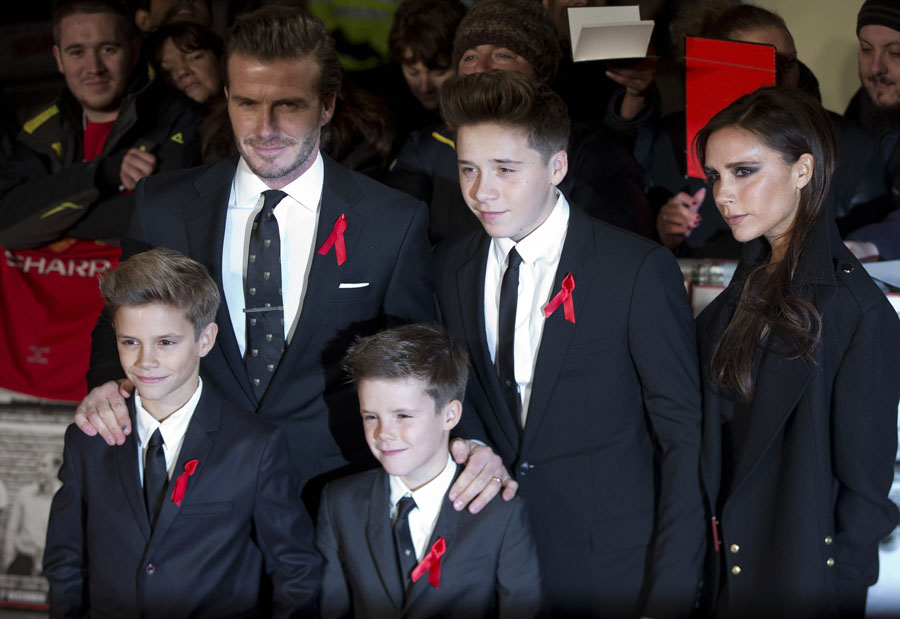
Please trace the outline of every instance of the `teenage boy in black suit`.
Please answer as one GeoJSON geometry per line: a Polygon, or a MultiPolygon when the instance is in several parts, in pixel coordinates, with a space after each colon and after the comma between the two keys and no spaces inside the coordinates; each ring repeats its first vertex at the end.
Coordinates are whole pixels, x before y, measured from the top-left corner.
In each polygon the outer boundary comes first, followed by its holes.
{"type": "Polygon", "coordinates": [[[589,217],[556,189],[566,175],[568,122],[564,103],[553,91],[514,71],[495,71],[450,79],[441,90],[442,114],[456,130],[460,184],[467,203],[484,228],[439,249],[437,256],[437,295],[444,323],[468,345],[474,375],[466,395],[474,413],[462,417],[459,433],[484,440],[495,448],[518,480],[535,532],[546,593],[552,615],[598,614],[611,617],[688,615],[699,585],[705,537],[699,480],[700,396],[694,325],[680,272],[670,252],[652,242],[589,217]]]}
{"type": "Polygon", "coordinates": [[[468,370],[468,355],[443,328],[425,325],[408,325],[357,340],[343,361],[357,388],[367,444],[383,468],[333,482],[324,489],[316,540],[325,560],[322,601],[323,617],[532,617],[541,608],[540,579],[534,543],[521,499],[491,502],[481,513],[457,512],[445,498],[458,470],[448,450],[450,432],[460,420],[468,370]]]}
{"type": "MultiPolygon", "coordinates": [[[[431,263],[425,204],[344,168],[319,152],[320,131],[332,118],[342,73],[333,42],[321,22],[297,7],[269,6],[239,17],[226,34],[224,57],[228,112],[241,156],[236,168],[230,160],[153,179],[137,185],[135,211],[123,249],[123,257],[150,247],[169,247],[203,263],[218,283],[223,299],[217,318],[222,333],[200,368],[207,385],[236,407],[272,420],[284,430],[307,504],[314,515],[323,482],[348,470],[374,466],[358,425],[356,396],[340,369],[340,359],[356,335],[373,333],[386,323],[430,321],[434,315],[431,263]]],[[[112,333],[105,313],[93,333],[89,386],[94,388],[76,410],[75,420],[85,432],[100,432],[109,444],[121,444],[129,427],[124,400],[131,387],[115,361],[112,333]]],[[[457,489],[457,500],[465,504],[481,493],[472,508],[476,510],[498,492],[490,477],[509,479],[498,458],[487,449],[467,443],[456,448],[474,467],[457,489]]]]}
{"type": "Polygon", "coordinates": [[[284,433],[273,424],[240,411],[223,401],[199,379],[199,360],[212,349],[218,330],[213,320],[220,300],[217,286],[202,265],[173,251],[158,249],[131,257],[103,279],[100,286],[115,327],[121,365],[137,389],[128,404],[135,429],[121,449],[109,449],[99,437],[90,438],[71,425],[66,434],[64,460],[59,476],[63,484],[52,502],[43,570],[50,583],[50,615],[126,617],[315,616],[322,563],[314,547],[312,526],[296,493],[284,433]]]}

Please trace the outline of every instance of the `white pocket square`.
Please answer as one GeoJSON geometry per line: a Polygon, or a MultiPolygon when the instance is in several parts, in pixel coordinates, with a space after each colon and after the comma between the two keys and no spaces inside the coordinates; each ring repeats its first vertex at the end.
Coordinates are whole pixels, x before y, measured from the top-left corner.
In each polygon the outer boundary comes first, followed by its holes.
{"type": "Polygon", "coordinates": [[[340,289],[348,289],[361,288],[369,286],[369,282],[365,282],[361,283],[340,283],[339,286],[340,289]]]}

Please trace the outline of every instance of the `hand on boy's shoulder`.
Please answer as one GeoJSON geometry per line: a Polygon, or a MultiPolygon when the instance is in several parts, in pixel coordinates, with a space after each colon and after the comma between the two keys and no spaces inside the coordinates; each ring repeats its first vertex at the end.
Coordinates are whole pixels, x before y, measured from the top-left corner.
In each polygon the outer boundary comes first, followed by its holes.
{"type": "Polygon", "coordinates": [[[126,437],[131,433],[131,422],[125,398],[131,397],[134,387],[129,379],[120,379],[116,381],[110,381],[92,389],[75,410],[74,422],[80,430],[89,436],[100,435],[108,445],[123,445],[126,437]]]}
{"type": "Polygon", "coordinates": [[[465,465],[456,481],[450,489],[448,497],[454,504],[454,509],[460,511],[468,505],[469,512],[475,514],[482,510],[502,490],[502,498],[508,502],[515,497],[518,486],[506,470],[500,457],[490,447],[466,439],[456,438],[451,441],[450,446],[451,455],[456,463],[465,465]]]}

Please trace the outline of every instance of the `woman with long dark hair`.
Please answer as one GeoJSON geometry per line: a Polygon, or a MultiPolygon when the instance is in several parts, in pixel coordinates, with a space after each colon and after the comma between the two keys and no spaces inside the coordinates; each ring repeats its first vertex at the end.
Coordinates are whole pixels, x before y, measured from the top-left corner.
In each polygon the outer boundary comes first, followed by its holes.
{"type": "Polygon", "coordinates": [[[900,322],[887,300],[841,241],[826,199],[836,154],[830,117],[815,100],[797,90],[777,88],[758,89],[722,110],[698,133],[694,145],[718,208],[742,248],[742,257],[730,286],[698,318],[701,363],[705,378],[702,471],[711,519],[709,597],[719,617],[793,617],[864,616],[866,589],[877,580],[878,541],[896,525],[899,511],[888,499],[897,445],[897,413],[900,396],[900,322]]]}

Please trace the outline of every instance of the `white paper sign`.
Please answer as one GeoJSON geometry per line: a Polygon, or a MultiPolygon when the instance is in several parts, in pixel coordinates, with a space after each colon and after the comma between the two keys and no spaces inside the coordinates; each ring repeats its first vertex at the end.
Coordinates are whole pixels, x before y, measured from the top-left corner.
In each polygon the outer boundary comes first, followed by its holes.
{"type": "Polygon", "coordinates": [[[574,61],[632,58],[642,58],[646,56],[654,24],[653,20],[640,20],[639,6],[605,6],[601,7],[569,7],[568,15],[573,57],[574,61]]]}

